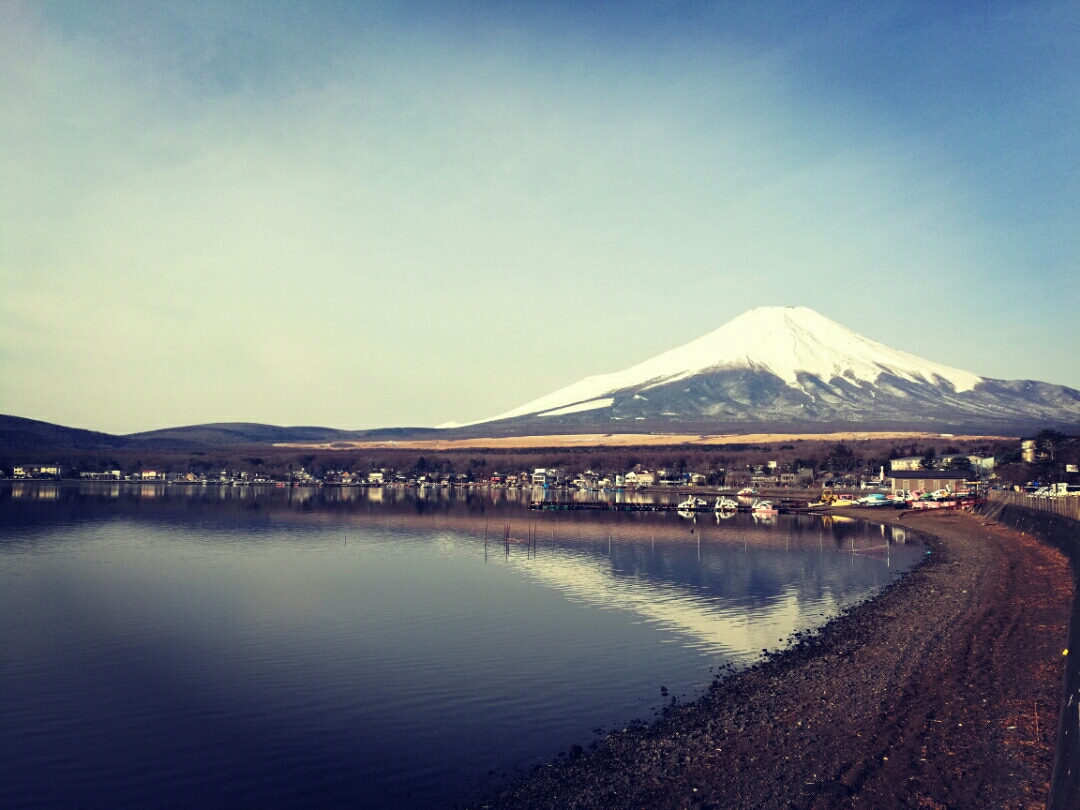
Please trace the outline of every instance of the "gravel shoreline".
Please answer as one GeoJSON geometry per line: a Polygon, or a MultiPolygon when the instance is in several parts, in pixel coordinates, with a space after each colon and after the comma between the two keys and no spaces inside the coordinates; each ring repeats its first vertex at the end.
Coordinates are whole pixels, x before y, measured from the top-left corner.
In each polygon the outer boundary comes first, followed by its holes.
{"type": "Polygon", "coordinates": [[[1044,808],[1053,761],[1073,579],[1065,556],[1034,538],[970,513],[889,515],[882,520],[921,531],[931,551],[926,561],[872,600],[856,606],[795,647],[718,682],[696,703],[671,707],[654,723],[612,733],[592,752],[543,767],[472,804],[469,808],[808,808],[1044,808]]]}

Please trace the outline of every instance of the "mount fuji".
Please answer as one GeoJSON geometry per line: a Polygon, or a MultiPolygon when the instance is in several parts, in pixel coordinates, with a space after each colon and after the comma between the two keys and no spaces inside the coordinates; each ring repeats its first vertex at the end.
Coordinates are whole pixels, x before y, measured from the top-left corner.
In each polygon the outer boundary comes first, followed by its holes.
{"type": "Polygon", "coordinates": [[[1080,425],[1080,390],[1034,381],[1007,381],[987,378],[899,351],[862,336],[806,307],[763,307],[749,311],[703,337],[620,372],[590,377],[491,418],[465,425],[451,424],[439,426],[504,433],[631,432],[680,429],[701,432],[778,429],[812,432],[855,427],[861,430],[1025,431],[1036,427],[1080,425]]]}

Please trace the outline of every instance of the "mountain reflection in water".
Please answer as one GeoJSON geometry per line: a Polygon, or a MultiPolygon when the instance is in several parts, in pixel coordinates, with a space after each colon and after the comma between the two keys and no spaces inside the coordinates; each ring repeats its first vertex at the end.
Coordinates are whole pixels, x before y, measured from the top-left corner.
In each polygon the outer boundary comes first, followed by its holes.
{"type": "Polygon", "coordinates": [[[660,705],[660,684],[682,698],[701,692],[720,665],[748,663],[798,630],[811,629],[895,578],[924,552],[900,531],[856,521],[828,522],[817,516],[782,516],[763,523],[744,513],[720,522],[708,513],[689,521],[670,513],[535,512],[525,509],[532,493],[383,489],[301,489],[91,484],[0,486],[0,730],[0,802],[4,807],[181,806],[449,806],[482,787],[489,771],[512,773],[552,758],[572,743],[587,743],[595,729],[650,716],[660,705]]]}

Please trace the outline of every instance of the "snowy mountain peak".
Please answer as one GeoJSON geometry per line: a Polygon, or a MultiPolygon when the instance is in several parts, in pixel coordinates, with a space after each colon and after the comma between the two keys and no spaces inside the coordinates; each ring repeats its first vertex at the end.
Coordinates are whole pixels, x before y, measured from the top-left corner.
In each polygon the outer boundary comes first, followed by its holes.
{"type": "Polygon", "coordinates": [[[971,373],[925,360],[866,338],[806,307],[762,307],[746,312],[711,333],[623,371],[588,378],[483,422],[529,415],[557,416],[610,407],[615,394],[633,391],[646,398],[650,389],[703,373],[742,370],[769,372],[797,391],[804,391],[800,375],[808,375],[826,384],[840,377],[850,385],[874,384],[883,373],[908,382],[938,386],[946,382],[955,394],[972,390],[983,379],[971,373]]]}
{"type": "Polygon", "coordinates": [[[979,376],[917,357],[864,337],[806,307],[761,307],[745,313],[714,332],[684,347],[698,345],[702,351],[715,350],[722,359],[716,366],[739,361],[737,355],[745,358],[749,366],[767,369],[792,386],[798,387],[798,373],[809,374],[827,383],[833,378],[841,377],[857,384],[861,382],[874,383],[882,373],[889,373],[906,380],[932,384],[949,383],[957,393],[970,390],[983,380],[979,376]]]}

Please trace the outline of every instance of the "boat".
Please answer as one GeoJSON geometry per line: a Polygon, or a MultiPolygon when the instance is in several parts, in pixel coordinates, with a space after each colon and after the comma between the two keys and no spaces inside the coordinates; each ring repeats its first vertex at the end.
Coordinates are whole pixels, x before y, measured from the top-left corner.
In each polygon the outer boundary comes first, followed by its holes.
{"type": "Polygon", "coordinates": [[[771,501],[767,500],[755,500],[751,508],[752,513],[761,515],[762,514],[775,514],[779,511],[773,507],[771,501]]]}
{"type": "Polygon", "coordinates": [[[703,499],[692,496],[688,496],[685,501],[681,502],[677,505],[677,509],[681,511],[688,511],[692,512],[708,505],[703,499]]]}
{"type": "Polygon", "coordinates": [[[745,487],[737,492],[737,497],[749,497],[758,494],[756,490],[751,487],[745,487]]]}
{"type": "Polygon", "coordinates": [[[858,505],[865,507],[876,507],[893,506],[895,501],[884,494],[880,493],[874,493],[858,500],[858,505]]]}
{"type": "Polygon", "coordinates": [[[721,496],[718,496],[715,503],[714,508],[714,512],[728,512],[737,511],[738,507],[738,502],[732,499],[721,496]]]}
{"type": "Polygon", "coordinates": [[[914,509],[958,509],[963,503],[955,498],[949,499],[926,498],[925,497],[914,501],[909,506],[914,509]]]}

